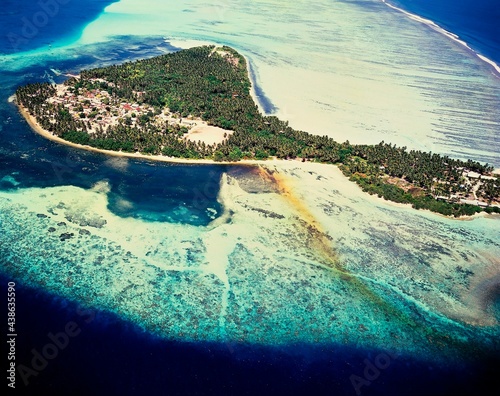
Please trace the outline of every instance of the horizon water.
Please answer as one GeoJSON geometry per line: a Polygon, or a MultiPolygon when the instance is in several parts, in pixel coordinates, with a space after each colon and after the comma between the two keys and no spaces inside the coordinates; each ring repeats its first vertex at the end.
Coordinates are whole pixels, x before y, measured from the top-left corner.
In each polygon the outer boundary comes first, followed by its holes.
{"type": "MultiPolygon", "coordinates": [[[[100,359],[102,393],[119,388],[122,394],[135,394],[125,384],[142,387],[151,393],[160,386],[208,394],[227,394],[247,390],[297,394],[313,390],[318,394],[356,394],[349,377],[363,374],[365,358],[373,362],[382,353],[396,356],[371,385],[363,387],[363,394],[420,394],[431,389],[438,395],[460,390],[472,392],[488,381],[488,366],[498,363],[500,306],[497,290],[500,249],[498,216],[459,221],[392,205],[365,195],[336,171],[322,166],[287,163],[265,171],[243,166],[162,164],[100,155],[55,144],[33,133],[8,100],[18,85],[36,81],[63,81],[63,73],[166,53],[202,42],[232,45],[249,60],[259,105],[266,112],[288,120],[293,127],[351,142],[370,143],[386,142],[499,165],[500,80],[493,67],[459,43],[378,1],[295,2],[259,1],[251,4],[233,0],[212,3],[192,1],[182,2],[95,2],[106,10],[80,22],[81,36],[73,28],[60,37],[52,36],[26,52],[4,51],[0,58],[0,83],[3,88],[0,108],[0,244],[2,285],[13,278],[20,286],[22,321],[41,328],[21,335],[20,357],[28,363],[32,348],[43,346],[47,332],[57,330],[76,315],[78,304],[96,315],[69,351],[32,382],[39,389],[81,387],[82,395],[91,390],[83,379],[96,374],[88,366],[100,359]],[[285,187],[268,175],[274,172],[284,177],[285,187]],[[165,377],[153,371],[164,366],[165,377]],[[141,375],[152,379],[149,385],[141,381],[141,375]],[[131,378],[117,379],[124,370],[131,378]],[[51,317],[48,325],[38,323],[51,317]]],[[[67,3],[66,23],[77,20],[77,4],[67,3]]]]}

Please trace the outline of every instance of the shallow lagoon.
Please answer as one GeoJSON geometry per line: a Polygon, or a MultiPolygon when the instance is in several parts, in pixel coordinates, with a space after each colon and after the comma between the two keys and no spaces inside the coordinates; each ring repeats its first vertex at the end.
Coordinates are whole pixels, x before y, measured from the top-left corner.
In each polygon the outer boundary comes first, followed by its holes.
{"type": "MultiPolygon", "coordinates": [[[[378,353],[397,352],[400,357],[365,391],[382,394],[428,390],[477,389],[498,354],[498,299],[496,290],[499,252],[498,218],[456,221],[391,205],[367,196],[333,170],[290,162],[264,171],[245,167],[169,165],[106,157],[57,145],[34,134],[6,100],[21,82],[62,79],[57,72],[76,72],[83,67],[149,56],[175,49],[161,37],[122,37],[101,45],[92,43],[107,35],[124,33],[115,21],[133,17],[127,13],[128,1],[114,5],[83,33],[82,45],[35,52],[32,59],[18,54],[2,58],[2,88],[0,151],[0,216],[2,273],[25,287],[27,304],[40,308],[40,316],[24,308],[25,321],[50,320],[48,327],[23,340],[23,361],[29,361],[31,347],[44,346],[46,332],[57,331],[81,304],[100,313],[87,334],[67,356],[69,367],[57,361],[53,373],[41,375],[39,386],[54,386],[61,373],[79,370],[89,376],[94,375],[78,357],[106,356],[99,368],[113,377],[113,356],[122,356],[125,345],[144,367],[125,365],[130,377],[122,382],[142,384],[141,377],[163,366],[170,374],[153,380],[151,387],[182,382],[187,390],[223,394],[235,389],[299,391],[313,388],[320,394],[331,394],[333,389],[355,394],[349,376],[362,373],[366,357],[373,362],[378,353]],[[205,375],[212,380],[185,381],[190,364],[192,378],[205,375]],[[148,358],[155,350],[165,351],[165,355],[148,358]],[[229,372],[215,381],[213,373],[229,372]],[[458,373],[462,382],[449,383],[458,373]],[[174,369],[181,360],[183,369],[174,369]]],[[[374,3],[338,2],[323,13],[300,4],[279,9],[287,23],[271,18],[276,4],[262,1],[253,7],[203,8],[196,1],[180,10],[171,4],[166,25],[155,15],[147,15],[149,24],[127,25],[129,33],[156,34],[164,30],[168,38],[213,40],[235,46],[249,58],[260,89],[261,105],[290,120],[293,126],[339,138],[381,140],[491,161],[497,159],[498,81],[485,65],[442,36],[429,34],[421,25],[406,20],[374,3]],[[425,43],[432,42],[443,56],[437,58],[425,43]],[[403,118],[398,110],[403,104],[408,114],[403,118]],[[328,29],[337,14],[344,17],[328,29]],[[208,22],[217,14],[222,23],[208,22]],[[370,27],[359,32],[356,23],[370,27]],[[318,43],[318,33],[327,35],[318,43]],[[363,109],[362,123],[357,115],[363,109]]],[[[100,383],[110,386],[117,382],[108,378],[100,383]]],[[[68,375],[81,384],[83,376],[68,375]]]]}
{"type": "Polygon", "coordinates": [[[284,2],[273,0],[248,3],[240,0],[223,0],[213,3],[191,1],[174,4],[154,2],[138,4],[128,0],[110,5],[104,14],[83,32],[81,43],[91,43],[114,35],[163,33],[168,40],[177,39],[180,46],[191,45],[197,40],[221,43],[233,46],[247,57],[254,67],[257,81],[276,109],[276,114],[288,120],[293,127],[321,135],[326,134],[340,141],[378,143],[382,140],[404,146],[484,161],[498,165],[499,85],[498,76],[493,75],[494,69],[458,43],[422,23],[412,20],[379,0],[353,1],[284,2]]]}

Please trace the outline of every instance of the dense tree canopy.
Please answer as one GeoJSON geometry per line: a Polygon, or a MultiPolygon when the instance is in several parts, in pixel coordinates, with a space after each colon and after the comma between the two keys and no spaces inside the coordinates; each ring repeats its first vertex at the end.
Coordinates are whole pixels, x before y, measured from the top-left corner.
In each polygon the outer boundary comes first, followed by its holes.
{"type": "MultiPolygon", "coordinates": [[[[50,101],[56,94],[56,90],[51,84],[31,84],[17,89],[17,102],[29,110],[43,128],[69,141],[105,149],[188,158],[208,158],[220,161],[237,161],[241,159],[266,159],[271,156],[283,159],[300,159],[329,163],[340,163],[342,171],[366,191],[397,202],[411,203],[415,208],[425,208],[449,215],[471,214],[482,209],[476,206],[437,201],[435,197],[460,193],[464,188],[464,170],[487,175],[493,168],[473,161],[461,161],[436,154],[400,148],[383,142],[374,146],[339,143],[326,136],[318,136],[291,128],[288,123],[273,116],[265,116],[260,113],[250,94],[250,84],[245,59],[230,47],[203,46],[157,57],[113,66],[82,71],[80,78],[71,78],[65,83],[72,95],[91,92],[102,92],[101,108],[91,108],[90,101],[84,101],[71,110],[63,103],[50,101]],[[159,125],[154,116],[162,113],[166,109],[177,117],[200,117],[211,125],[234,131],[222,144],[212,145],[180,139],[187,130],[179,125],[159,125]],[[116,110],[122,103],[136,103],[140,106],[146,105],[151,110],[142,114],[129,113],[115,125],[95,128],[92,123],[99,120],[104,114],[116,114],[116,110]]],[[[500,196],[500,183],[497,178],[481,184],[477,195],[491,203],[500,196]]],[[[489,207],[488,212],[499,208],[489,207]]]]}

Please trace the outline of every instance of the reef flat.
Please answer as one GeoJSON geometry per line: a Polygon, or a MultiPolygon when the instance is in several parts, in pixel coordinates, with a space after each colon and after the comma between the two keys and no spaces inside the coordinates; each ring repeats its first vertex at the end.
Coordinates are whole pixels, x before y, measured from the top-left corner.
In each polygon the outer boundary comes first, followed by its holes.
{"type": "Polygon", "coordinates": [[[20,280],[73,300],[114,313],[141,326],[144,330],[167,339],[198,340],[268,345],[313,344],[345,344],[385,349],[433,359],[462,359],[472,352],[476,356],[498,348],[498,313],[481,292],[482,286],[497,279],[499,243],[490,237],[496,225],[494,220],[476,218],[477,231],[463,230],[459,222],[386,204],[366,195],[332,166],[311,163],[298,165],[287,161],[249,171],[222,174],[219,198],[224,212],[206,227],[159,223],[116,216],[108,210],[109,188],[104,180],[89,191],[74,187],[35,188],[19,192],[0,193],[2,231],[19,237],[1,246],[7,272],[20,280]],[[374,205],[378,208],[367,218],[364,208],[374,205]]]}

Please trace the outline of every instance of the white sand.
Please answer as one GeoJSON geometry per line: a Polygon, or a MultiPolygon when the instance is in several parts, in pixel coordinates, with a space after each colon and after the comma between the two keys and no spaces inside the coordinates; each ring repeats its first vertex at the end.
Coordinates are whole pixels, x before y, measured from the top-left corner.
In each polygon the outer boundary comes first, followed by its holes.
{"type": "Polygon", "coordinates": [[[18,227],[12,248],[12,265],[27,266],[20,269],[30,282],[41,284],[50,291],[113,312],[163,337],[187,340],[229,340],[263,344],[337,342],[419,352],[431,346],[427,338],[418,334],[419,327],[410,328],[386,312],[371,296],[379,296],[398,312],[412,305],[435,328],[445,323],[455,329],[461,328],[452,321],[465,322],[482,326],[495,324],[495,319],[485,305],[487,300],[480,292],[482,285],[493,285],[498,272],[498,247],[487,242],[499,223],[485,219],[461,223],[405,208],[396,208],[369,197],[341,175],[336,167],[321,164],[275,161],[264,166],[275,174],[263,170],[262,180],[276,180],[282,193],[250,193],[241,188],[237,177],[223,176],[219,197],[226,213],[206,227],[145,221],[117,216],[109,211],[107,195],[111,188],[104,180],[89,190],[74,187],[34,188],[0,193],[0,214],[10,218],[3,227],[18,227]],[[106,220],[104,227],[80,226],[70,218],[106,220]],[[463,274],[456,271],[457,266],[474,273],[469,287],[462,279],[463,274]],[[62,243],[58,238],[60,232],[74,232],[74,237],[62,243]],[[79,235],[81,229],[89,230],[90,235],[79,235]],[[46,214],[48,218],[37,218],[36,213],[46,214]],[[57,229],[48,233],[49,225],[57,229]],[[358,331],[361,324],[366,330],[358,331]]]}
{"type": "MultiPolygon", "coordinates": [[[[20,112],[34,131],[44,137],[50,140],[76,148],[104,154],[115,157],[137,158],[163,162],[194,164],[202,164],[225,165],[229,164],[242,165],[271,164],[283,162],[280,160],[276,159],[264,160],[243,160],[236,162],[218,162],[206,159],[188,159],[164,156],[162,155],[149,155],[138,153],[131,153],[100,149],[67,141],[45,130],[37,123],[36,118],[29,114],[27,110],[21,106],[17,106],[20,112]]],[[[220,128],[206,125],[198,125],[202,132],[191,134],[192,140],[200,140],[204,141],[208,144],[216,139],[224,139],[223,133],[229,134],[232,132],[220,128]]]]}
{"type": "Polygon", "coordinates": [[[339,1],[321,1],[312,9],[308,3],[286,3],[275,0],[266,0],[252,6],[241,0],[226,0],[212,4],[195,0],[188,5],[164,3],[148,0],[139,7],[132,0],[124,0],[109,6],[104,14],[85,29],[81,43],[89,43],[106,40],[113,35],[132,34],[148,35],[152,33],[175,39],[174,44],[191,46],[197,40],[230,45],[246,56],[252,63],[260,87],[277,109],[277,114],[289,121],[292,127],[322,135],[326,134],[340,141],[350,140],[355,143],[378,143],[382,140],[415,149],[430,150],[456,157],[478,159],[492,163],[499,157],[492,148],[499,144],[495,127],[500,121],[498,114],[499,80],[491,74],[491,66],[473,54],[465,47],[451,38],[380,3],[374,2],[367,9],[339,1]],[[465,136],[467,143],[456,143],[465,136]],[[147,9],[155,11],[145,15],[147,9]]]}
{"type": "Polygon", "coordinates": [[[234,132],[217,127],[205,124],[197,123],[188,133],[184,138],[188,140],[196,142],[199,141],[205,143],[206,145],[210,145],[222,143],[225,140],[234,132]]]}
{"type": "MultiPolygon", "coordinates": [[[[181,163],[212,164],[222,164],[222,163],[204,159],[195,160],[171,157],[159,155],[147,155],[139,153],[131,153],[100,149],[67,141],[45,130],[37,123],[36,118],[29,114],[29,113],[25,108],[18,106],[20,112],[35,132],[50,140],[73,147],[116,157],[138,158],[164,162],[181,163]]],[[[209,129],[207,141],[214,139],[214,135],[219,137],[219,134],[209,129]]],[[[254,161],[247,161],[247,163],[251,163],[254,161]]],[[[198,139],[203,138],[203,134],[198,139]]]]}

